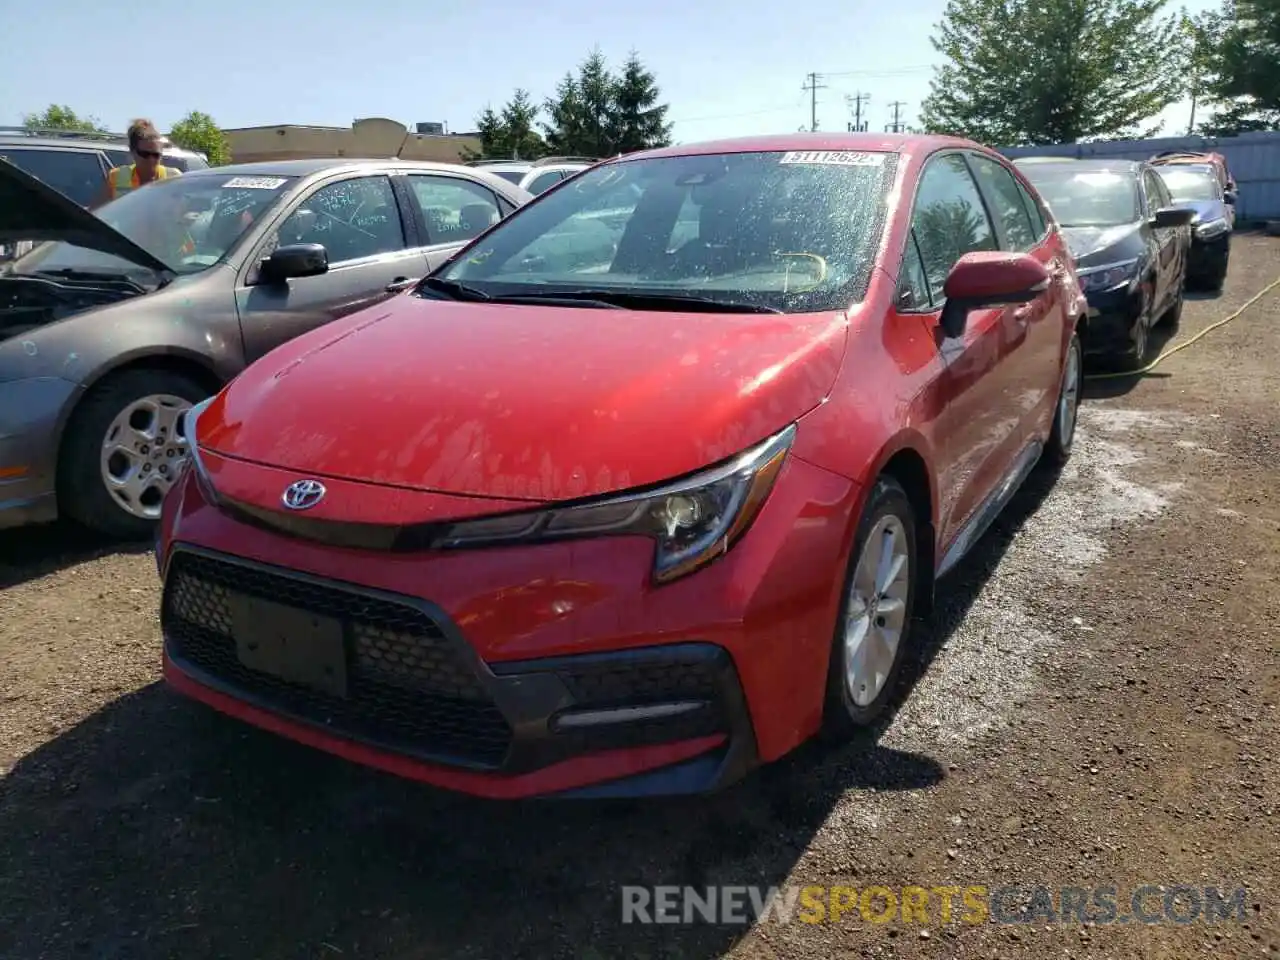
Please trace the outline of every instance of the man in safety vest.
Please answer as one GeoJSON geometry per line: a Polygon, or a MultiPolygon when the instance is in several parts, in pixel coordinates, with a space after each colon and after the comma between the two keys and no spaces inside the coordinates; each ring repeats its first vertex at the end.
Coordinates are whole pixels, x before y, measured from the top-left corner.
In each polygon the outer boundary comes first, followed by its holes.
{"type": "Polygon", "coordinates": [[[161,164],[163,138],[151,121],[144,119],[137,119],[128,128],[129,147],[134,163],[114,168],[108,172],[104,194],[95,206],[98,206],[154,181],[179,176],[181,171],[161,164]]]}

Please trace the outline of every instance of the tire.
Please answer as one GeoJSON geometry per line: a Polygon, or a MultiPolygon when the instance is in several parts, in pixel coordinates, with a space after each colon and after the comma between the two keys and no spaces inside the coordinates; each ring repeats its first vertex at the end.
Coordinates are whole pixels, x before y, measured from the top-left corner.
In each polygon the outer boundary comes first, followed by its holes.
{"type": "Polygon", "coordinates": [[[60,512],[92,530],[116,539],[139,540],[152,536],[161,501],[185,452],[185,439],[179,435],[181,413],[210,394],[208,390],[193,378],[175,371],[159,369],[133,369],[110,375],[90,389],[73,413],[60,451],[58,493],[60,512]],[[131,455],[106,450],[110,435],[114,433],[131,455]],[[108,486],[108,475],[123,475],[137,477],[137,482],[108,486]],[[146,434],[169,441],[162,444],[145,442],[146,434]],[[129,438],[129,421],[142,430],[129,438]],[[144,422],[149,411],[153,422],[144,422]]]}
{"type": "Polygon", "coordinates": [[[845,742],[880,717],[894,696],[905,655],[912,646],[915,596],[918,582],[916,527],[913,508],[903,488],[891,476],[878,478],[866,503],[855,534],[830,653],[822,733],[822,738],[830,742],[845,742]],[[874,563],[877,542],[888,528],[894,530],[894,542],[906,559],[905,568],[876,601],[864,623],[866,628],[861,649],[874,653],[881,649],[884,662],[874,673],[882,678],[878,691],[868,690],[869,698],[855,697],[848,678],[850,644],[847,638],[856,585],[864,580],[867,563],[874,563]],[[873,619],[879,605],[887,599],[897,600],[893,622],[900,613],[900,627],[891,655],[883,646],[866,647],[892,635],[873,619]]]}
{"type": "Polygon", "coordinates": [[[1079,402],[1083,392],[1083,357],[1081,343],[1078,333],[1073,332],[1064,360],[1058,397],[1054,410],[1053,425],[1042,456],[1042,462],[1054,468],[1063,466],[1070,457],[1075,436],[1079,402]]]}
{"type": "Polygon", "coordinates": [[[1175,331],[1179,328],[1185,302],[1185,295],[1187,287],[1187,282],[1185,278],[1179,288],[1177,298],[1160,319],[1158,325],[1170,331],[1175,331]]]}
{"type": "Polygon", "coordinates": [[[1119,362],[1121,369],[1135,371],[1144,366],[1150,347],[1150,333],[1154,324],[1151,314],[1154,304],[1147,303],[1137,321],[1134,332],[1139,335],[1137,342],[1128,350],[1120,355],[1119,362]]]}

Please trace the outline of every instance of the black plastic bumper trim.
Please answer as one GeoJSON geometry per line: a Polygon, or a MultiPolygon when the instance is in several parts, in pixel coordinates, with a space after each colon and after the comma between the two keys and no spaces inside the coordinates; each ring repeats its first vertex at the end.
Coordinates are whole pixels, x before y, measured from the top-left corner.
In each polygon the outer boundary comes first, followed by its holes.
{"type": "MultiPolygon", "coordinates": [[[[199,682],[230,697],[317,730],[390,753],[407,756],[436,765],[502,775],[526,773],[581,756],[612,750],[679,742],[708,734],[678,735],[645,743],[608,744],[595,741],[587,749],[578,735],[553,732],[551,718],[571,708],[596,709],[602,704],[576,698],[560,675],[594,668],[683,665],[705,669],[714,678],[715,704],[723,721],[715,732],[729,737],[729,746],[715,776],[698,775],[712,787],[730,771],[743,771],[756,763],[756,740],[747,705],[731,655],[719,645],[693,641],[594,653],[485,664],[444,609],[422,598],[389,592],[246,559],[186,543],[174,544],[165,565],[166,579],[178,554],[187,553],[215,562],[232,564],[267,575],[290,578],[313,587],[339,591],[412,608],[431,619],[455,655],[474,672],[477,682],[511,727],[512,734],[505,757],[496,765],[447,754],[414,749],[402,743],[370,737],[301,716],[264,697],[222,680],[186,660],[173,646],[166,623],[167,605],[162,600],[162,630],[168,655],[176,667],[199,682]]],[[[621,735],[630,724],[617,724],[621,735]]],[[[672,774],[677,780],[690,774],[672,774]]]]}

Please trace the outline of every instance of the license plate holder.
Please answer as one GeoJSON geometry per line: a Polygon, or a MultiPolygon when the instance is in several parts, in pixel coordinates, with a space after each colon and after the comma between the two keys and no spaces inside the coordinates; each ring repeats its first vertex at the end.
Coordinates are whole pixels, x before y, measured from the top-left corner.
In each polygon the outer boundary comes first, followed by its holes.
{"type": "Polygon", "coordinates": [[[341,621],[305,610],[243,594],[229,597],[233,633],[236,643],[238,660],[247,668],[342,698],[348,697],[348,676],[345,632],[341,621]]]}

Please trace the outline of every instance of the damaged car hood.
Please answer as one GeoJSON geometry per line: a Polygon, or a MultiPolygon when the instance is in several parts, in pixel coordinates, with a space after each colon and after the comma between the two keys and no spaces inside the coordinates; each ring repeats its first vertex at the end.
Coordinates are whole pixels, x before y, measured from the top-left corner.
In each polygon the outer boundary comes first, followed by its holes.
{"type": "Polygon", "coordinates": [[[171,272],[167,265],[98,217],[59,192],[0,157],[0,242],[31,241],[61,241],[113,255],[153,270],[171,272]]]}

